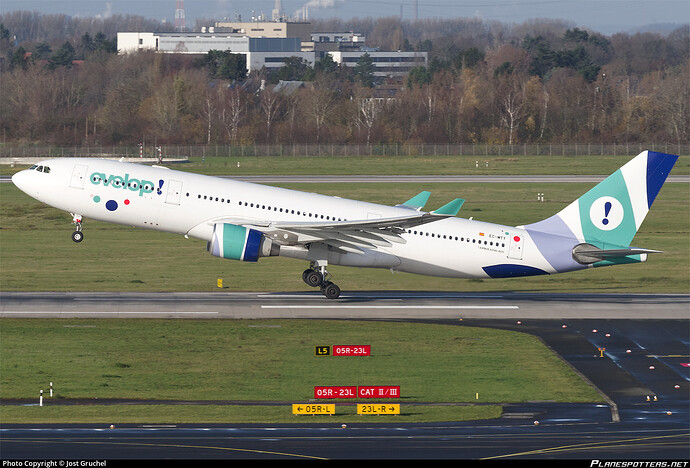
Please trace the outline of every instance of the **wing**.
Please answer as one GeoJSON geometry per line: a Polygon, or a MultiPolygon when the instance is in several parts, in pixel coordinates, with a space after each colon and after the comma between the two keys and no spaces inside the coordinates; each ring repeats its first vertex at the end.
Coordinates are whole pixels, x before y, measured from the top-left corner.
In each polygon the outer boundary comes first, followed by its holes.
{"type": "Polygon", "coordinates": [[[339,221],[323,222],[295,222],[287,221],[281,222],[252,220],[235,218],[224,218],[212,221],[215,223],[228,223],[240,225],[262,232],[266,237],[281,245],[302,245],[317,242],[321,242],[341,251],[347,252],[360,253],[366,249],[375,249],[381,247],[388,247],[395,243],[402,244],[406,242],[401,235],[411,228],[455,216],[464,202],[462,199],[456,199],[437,210],[430,212],[417,211],[417,207],[413,207],[414,213],[393,217],[385,218],[339,221]]]}

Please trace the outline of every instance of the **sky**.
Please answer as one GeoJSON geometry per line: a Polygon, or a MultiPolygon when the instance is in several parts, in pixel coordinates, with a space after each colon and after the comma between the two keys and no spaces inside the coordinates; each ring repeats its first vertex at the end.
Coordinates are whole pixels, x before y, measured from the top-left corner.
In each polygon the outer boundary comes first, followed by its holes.
{"type": "MultiPolygon", "coordinates": [[[[289,17],[307,6],[310,19],[369,17],[381,17],[400,16],[404,19],[474,17],[489,21],[493,20],[505,23],[520,23],[532,19],[545,18],[571,21],[578,27],[585,28],[605,34],[612,34],[616,32],[631,32],[646,25],[669,23],[679,25],[690,23],[690,0],[282,0],[282,9],[289,17]]],[[[15,10],[23,10],[91,17],[118,14],[129,14],[174,23],[176,0],[0,0],[0,14],[15,10]]],[[[185,0],[184,5],[187,26],[194,26],[195,19],[234,20],[238,13],[246,22],[254,15],[265,14],[269,19],[276,0],[185,0]]]]}

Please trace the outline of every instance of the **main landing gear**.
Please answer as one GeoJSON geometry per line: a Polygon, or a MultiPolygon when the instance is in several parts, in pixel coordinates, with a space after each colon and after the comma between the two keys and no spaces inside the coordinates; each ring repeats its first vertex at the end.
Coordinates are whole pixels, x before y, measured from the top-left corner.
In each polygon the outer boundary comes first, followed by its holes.
{"type": "Polygon", "coordinates": [[[330,275],[326,270],[325,266],[316,266],[312,263],[311,267],[303,272],[302,277],[306,284],[313,287],[320,287],[321,292],[327,299],[335,299],[339,297],[340,293],[340,288],[335,284],[329,281],[330,275]]]}
{"type": "Polygon", "coordinates": [[[73,224],[75,224],[76,228],[72,235],[72,239],[75,243],[79,243],[83,240],[84,236],[82,229],[82,219],[81,215],[73,214],[73,224]]]}

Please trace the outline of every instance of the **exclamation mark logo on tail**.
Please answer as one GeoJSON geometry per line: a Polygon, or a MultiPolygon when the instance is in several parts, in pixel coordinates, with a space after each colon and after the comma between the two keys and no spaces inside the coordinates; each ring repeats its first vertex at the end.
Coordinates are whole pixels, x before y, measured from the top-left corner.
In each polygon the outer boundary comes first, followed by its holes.
{"type": "Polygon", "coordinates": [[[597,229],[604,231],[610,231],[618,227],[621,223],[625,215],[623,205],[615,198],[609,196],[605,196],[599,198],[592,203],[590,210],[590,220],[597,229]]]}
{"type": "Polygon", "coordinates": [[[604,225],[608,225],[609,222],[608,217],[609,214],[612,206],[612,203],[607,201],[604,206],[605,212],[605,217],[602,221],[603,226],[604,225]]]}

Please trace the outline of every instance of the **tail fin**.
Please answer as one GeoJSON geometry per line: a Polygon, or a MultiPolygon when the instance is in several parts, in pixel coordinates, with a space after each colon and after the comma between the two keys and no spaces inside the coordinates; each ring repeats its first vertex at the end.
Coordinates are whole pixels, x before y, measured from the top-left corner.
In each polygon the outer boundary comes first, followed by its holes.
{"type": "Polygon", "coordinates": [[[606,249],[629,246],[677,159],[678,156],[650,151],[644,151],[557,214],[543,221],[526,226],[527,229],[576,238],[580,243],[587,243],[602,249],[606,249]]]}

